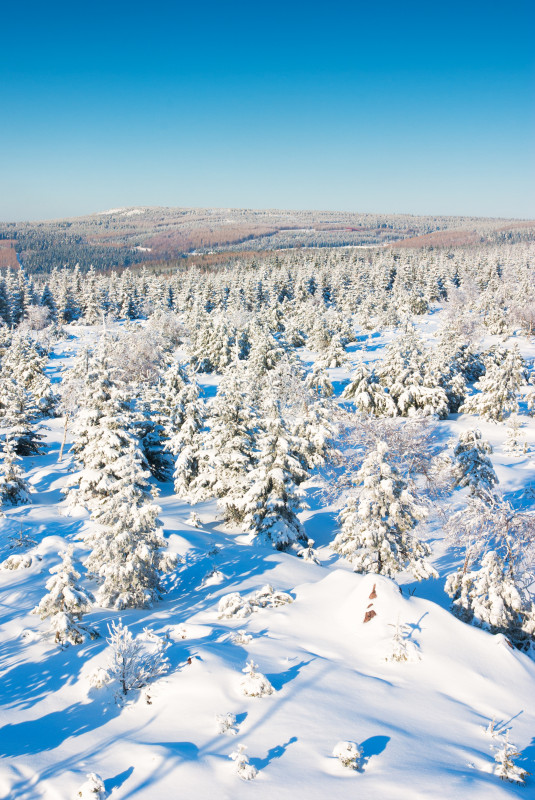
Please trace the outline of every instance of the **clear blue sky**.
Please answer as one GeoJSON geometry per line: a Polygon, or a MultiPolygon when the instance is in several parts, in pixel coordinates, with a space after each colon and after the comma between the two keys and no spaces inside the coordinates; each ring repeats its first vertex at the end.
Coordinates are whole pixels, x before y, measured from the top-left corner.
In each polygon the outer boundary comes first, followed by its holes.
{"type": "Polygon", "coordinates": [[[36,2],[4,3],[1,10],[0,91],[0,221],[72,216],[115,207],[140,205],[302,208],[365,211],[535,217],[535,47],[535,3],[426,0],[310,3],[208,2],[36,2]]]}

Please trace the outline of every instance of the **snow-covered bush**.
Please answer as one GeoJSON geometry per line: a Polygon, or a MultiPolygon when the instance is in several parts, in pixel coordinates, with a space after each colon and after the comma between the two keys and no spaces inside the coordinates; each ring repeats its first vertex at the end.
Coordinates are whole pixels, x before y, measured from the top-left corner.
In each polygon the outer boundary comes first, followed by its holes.
{"type": "Polygon", "coordinates": [[[264,608],[266,607],[273,608],[293,602],[293,598],[288,593],[277,590],[270,584],[266,584],[265,586],[250,595],[248,599],[250,604],[254,607],[264,608]]]}
{"type": "Polygon", "coordinates": [[[333,749],[332,754],[344,767],[349,769],[358,770],[360,765],[363,754],[362,748],[354,742],[350,741],[339,741],[333,749]]]}
{"type": "Polygon", "coordinates": [[[22,569],[31,567],[32,561],[32,557],[27,554],[12,554],[6,559],[0,565],[3,569],[14,570],[22,569]]]}
{"type": "Polygon", "coordinates": [[[273,588],[270,584],[266,585],[250,595],[246,598],[235,592],[224,596],[219,600],[218,613],[219,618],[244,618],[260,608],[268,607],[273,608],[293,602],[293,598],[289,594],[273,588]]]}
{"type": "Polygon", "coordinates": [[[244,618],[248,616],[253,612],[253,608],[246,598],[242,597],[239,593],[236,592],[225,595],[220,599],[218,607],[218,614],[219,618],[244,618]]]}
{"type": "Polygon", "coordinates": [[[245,753],[246,745],[242,744],[238,744],[236,750],[232,752],[229,756],[235,763],[235,770],[237,775],[244,780],[251,780],[255,778],[258,772],[256,768],[250,764],[248,755],[245,753]]]}
{"type": "Polygon", "coordinates": [[[266,677],[261,673],[256,671],[258,666],[251,659],[242,671],[245,673],[245,678],[242,679],[241,684],[242,690],[244,695],[254,697],[260,697],[273,694],[274,688],[266,677]]]}

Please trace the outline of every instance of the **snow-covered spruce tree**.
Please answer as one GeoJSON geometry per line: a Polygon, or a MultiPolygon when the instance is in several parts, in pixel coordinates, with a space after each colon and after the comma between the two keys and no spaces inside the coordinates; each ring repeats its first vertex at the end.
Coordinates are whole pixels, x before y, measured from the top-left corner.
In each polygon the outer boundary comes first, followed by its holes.
{"type": "Polygon", "coordinates": [[[89,573],[102,582],[98,592],[98,600],[102,605],[119,609],[130,607],[147,607],[160,596],[162,574],[170,571],[176,566],[176,556],[164,552],[166,542],[158,530],[159,524],[157,517],[160,510],[154,502],[148,483],[149,473],[142,468],[142,458],[138,448],[129,444],[110,465],[102,464],[100,478],[107,486],[106,496],[99,495],[98,502],[93,501],[91,519],[99,525],[102,529],[89,532],[84,539],[91,548],[91,553],[85,563],[89,573]]]}
{"type": "Polygon", "coordinates": [[[2,385],[4,396],[3,423],[9,430],[9,436],[16,454],[22,456],[40,455],[43,450],[41,426],[34,424],[38,412],[30,394],[13,381],[5,380],[2,385]]]}
{"type": "Polygon", "coordinates": [[[340,335],[336,334],[331,339],[327,346],[320,354],[317,361],[318,367],[325,369],[340,367],[347,361],[347,354],[340,340],[340,335]]]}
{"type": "Polygon", "coordinates": [[[71,450],[77,463],[81,468],[69,481],[68,499],[71,504],[86,506],[91,510],[96,507],[109,496],[109,487],[114,483],[114,463],[130,448],[137,448],[137,438],[130,432],[131,422],[131,413],[124,393],[112,379],[106,360],[97,355],[91,361],[78,402],[78,410],[73,425],[74,440],[71,450]]]}
{"type": "Polygon", "coordinates": [[[8,503],[14,506],[32,502],[29,495],[30,488],[17,462],[21,461],[21,457],[16,454],[11,438],[7,436],[3,444],[2,457],[0,464],[0,504],[8,503]]]}
{"type": "Polygon", "coordinates": [[[253,331],[249,360],[251,372],[259,378],[269,371],[274,369],[285,353],[283,348],[271,333],[263,327],[258,327],[253,331]]]}
{"type": "Polygon", "coordinates": [[[47,593],[41,600],[32,613],[38,614],[42,619],[50,619],[50,627],[55,636],[56,643],[64,644],[68,642],[74,645],[81,644],[88,635],[93,639],[97,635],[92,629],[85,626],[81,623],[83,615],[89,611],[94,600],[91,594],[81,589],[77,582],[81,575],[75,569],[72,562],[73,554],[73,545],[69,545],[66,550],[59,553],[62,562],[50,569],[51,576],[46,584],[47,593]]]}
{"type": "Polygon", "coordinates": [[[159,481],[168,480],[172,473],[172,465],[170,456],[165,450],[167,440],[166,425],[170,422],[165,414],[163,406],[163,399],[160,385],[149,385],[141,387],[137,402],[133,428],[139,440],[140,446],[151,474],[159,481]]]}
{"type": "Polygon", "coordinates": [[[165,434],[168,439],[176,433],[181,427],[184,417],[185,410],[182,392],[190,381],[188,374],[184,366],[177,361],[173,361],[170,365],[163,370],[161,374],[160,386],[161,404],[161,412],[165,418],[165,434]]]}
{"type": "Polygon", "coordinates": [[[497,422],[501,421],[511,413],[518,413],[518,389],[527,382],[524,362],[516,344],[508,351],[501,363],[490,363],[485,374],[474,386],[478,389],[478,393],[468,398],[459,409],[459,413],[470,414],[476,414],[486,420],[497,422]]]}
{"type": "Polygon", "coordinates": [[[167,442],[166,447],[176,460],[173,475],[175,492],[180,497],[188,499],[191,483],[197,477],[199,464],[198,453],[201,442],[200,433],[204,424],[204,404],[199,398],[199,387],[195,381],[191,381],[181,390],[173,422],[174,431],[167,442]]]}
{"type": "Polygon", "coordinates": [[[219,386],[217,394],[210,408],[208,420],[209,431],[205,434],[198,452],[198,474],[191,483],[189,495],[193,503],[212,497],[218,498],[219,504],[224,510],[227,521],[240,522],[242,518],[242,510],[236,503],[243,495],[249,486],[248,475],[255,463],[255,431],[257,423],[257,416],[250,396],[248,374],[241,362],[234,361],[227,369],[219,386]]]}
{"type": "Polygon", "coordinates": [[[334,393],[334,389],[326,370],[316,363],[311,371],[307,376],[305,380],[305,387],[319,396],[326,398],[331,397],[334,393]]]}
{"type": "Polygon", "coordinates": [[[388,462],[386,445],[381,442],[365,458],[356,476],[359,497],[351,496],[339,516],[341,528],[332,545],[334,551],[348,559],[356,572],[369,572],[393,577],[406,568],[419,580],[438,575],[426,559],[431,553],[429,546],[414,535],[413,531],[417,524],[427,516],[426,510],[417,504],[397,468],[388,462]]]}
{"type": "Polygon", "coordinates": [[[385,357],[378,372],[380,383],[387,388],[391,399],[395,402],[398,414],[402,416],[412,416],[419,415],[445,418],[449,410],[447,396],[435,372],[431,370],[429,358],[424,352],[422,343],[414,330],[410,328],[388,346],[385,357]]]}
{"type": "Polygon", "coordinates": [[[13,338],[12,344],[2,359],[2,373],[16,382],[17,385],[28,393],[36,410],[36,415],[47,415],[51,413],[55,405],[57,399],[54,394],[51,383],[44,371],[47,359],[37,349],[33,341],[29,337],[18,334],[13,338]]]}
{"type": "Polygon", "coordinates": [[[361,360],[356,365],[351,377],[351,381],[344,389],[341,396],[341,400],[351,400],[359,412],[366,414],[371,414],[377,416],[395,416],[397,412],[396,404],[388,393],[365,363],[361,360]]]}
{"type": "Polygon", "coordinates": [[[334,441],[335,430],[332,420],[335,413],[332,404],[323,398],[317,399],[305,397],[297,409],[297,413],[290,423],[289,428],[294,438],[294,451],[306,471],[323,466],[331,460],[335,452],[334,441]]]}
{"type": "Polygon", "coordinates": [[[520,456],[527,453],[527,442],[525,436],[522,431],[522,422],[517,414],[512,414],[509,419],[506,430],[506,437],[504,443],[504,451],[516,456],[520,456]]]}
{"type": "Polygon", "coordinates": [[[302,465],[298,454],[302,444],[292,434],[285,423],[281,413],[280,402],[270,396],[261,412],[261,428],[257,442],[258,447],[257,466],[248,473],[249,488],[240,500],[236,499],[236,503],[243,518],[244,529],[249,531],[257,542],[264,543],[270,542],[276,549],[284,550],[298,541],[306,542],[307,538],[297,516],[298,512],[307,507],[303,500],[305,493],[299,486],[309,477],[302,465]]]}
{"type": "Polygon", "coordinates": [[[447,577],[445,588],[448,595],[453,599],[452,610],[463,621],[483,628],[493,633],[503,633],[517,648],[526,649],[534,642],[535,630],[535,608],[531,600],[526,601],[509,568],[496,551],[488,551],[483,558],[479,569],[465,572],[461,570],[447,577]]]}
{"type": "Polygon", "coordinates": [[[488,442],[482,438],[480,430],[474,429],[469,429],[460,433],[458,442],[454,449],[454,460],[452,466],[453,487],[468,487],[471,496],[478,496],[482,498],[487,498],[492,495],[493,487],[498,483],[498,479],[489,456],[493,449],[488,442]]]}
{"type": "Polygon", "coordinates": [[[159,596],[161,574],[174,568],[175,558],[162,552],[166,542],[158,531],[157,517],[160,509],[154,504],[148,481],[149,473],[144,470],[144,460],[135,438],[129,431],[127,409],[123,396],[110,379],[105,367],[101,366],[94,374],[94,394],[88,391],[87,400],[92,406],[82,407],[75,425],[75,446],[76,458],[83,468],[72,477],[68,500],[86,506],[91,510],[91,519],[102,527],[88,531],[84,540],[92,550],[84,566],[101,584],[98,594],[99,602],[105,606],[118,608],[147,606],[159,596]]]}

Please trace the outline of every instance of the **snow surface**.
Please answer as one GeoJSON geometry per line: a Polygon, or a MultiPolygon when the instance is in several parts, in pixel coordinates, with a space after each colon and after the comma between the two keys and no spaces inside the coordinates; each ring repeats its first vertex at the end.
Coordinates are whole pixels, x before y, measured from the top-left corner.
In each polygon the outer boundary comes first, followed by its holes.
{"type": "MultiPolygon", "coordinates": [[[[267,548],[250,546],[245,535],[224,528],[212,502],[196,505],[200,528],[187,524],[192,508],[174,496],[171,484],[160,484],[161,517],[170,550],[184,557],[178,571],[165,579],[166,595],[153,609],[116,612],[97,608],[83,620],[101,631],[101,639],[62,650],[44,635],[48,625],[30,613],[45,592],[45,584],[66,539],[75,543],[75,564],[78,568],[86,553],[76,538],[90,524],[87,513],[68,514],[61,491],[69,476],[69,456],[57,464],[63,421],[55,418],[47,423],[47,455],[24,458],[25,473],[34,490],[32,504],[4,510],[1,560],[10,554],[8,538],[22,531],[38,543],[27,551],[33,561],[28,569],[0,570],[0,704],[0,797],[24,800],[75,798],[88,773],[100,774],[110,797],[120,800],[173,800],[178,797],[250,798],[287,800],[361,797],[369,800],[534,797],[534,778],[523,787],[503,782],[495,775],[491,737],[485,730],[491,720],[512,727],[511,738],[524,754],[521,767],[535,773],[535,662],[509,646],[505,639],[461,623],[447,610],[449,601],[443,590],[445,576],[459,565],[460,555],[447,547],[438,528],[432,529],[433,562],[441,577],[415,584],[402,573],[399,584],[374,575],[357,575],[327,548],[334,535],[335,509],[310,496],[311,509],[300,515],[308,535],[315,540],[322,566],[267,548]],[[120,616],[136,635],[148,626],[158,633],[169,632],[169,672],[120,707],[109,689],[92,689],[88,677],[107,662],[106,626],[120,616]],[[218,601],[232,591],[246,596],[268,584],[293,596],[293,602],[276,608],[260,608],[246,618],[218,618],[218,601]],[[274,687],[273,695],[246,698],[241,688],[244,667],[251,658],[274,687]],[[388,662],[396,624],[406,625],[419,658],[406,662],[388,662]],[[355,742],[364,752],[359,770],[345,769],[331,753],[339,741],[355,742]],[[243,743],[251,765],[259,771],[254,781],[241,781],[229,756],[243,743]],[[235,714],[237,735],[220,734],[217,715],[235,714]],[[240,629],[253,636],[247,644],[237,644],[232,637],[240,629]],[[369,622],[362,621],[370,607],[376,614],[369,622]]],[[[535,482],[535,420],[523,428],[532,452],[519,458],[502,451],[506,426],[455,416],[439,424],[445,440],[476,424],[495,449],[492,459],[503,490],[519,496],[523,486],[535,482]]],[[[68,326],[73,339],[56,345],[48,373],[54,381],[79,346],[98,335],[100,329],[68,326]]],[[[328,371],[338,392],[349,375],[350,365],[328,371]]],[[[374,349],[363,354],[368,361],[380,356],[388,336],[374,337],[374,349]]],[[[425,318],[420,328],[425,337],[434,335],[437,315],[425,318]]],[[[515,337],[525,358],[535,356],[535,347],[527,339],[515,337]]],[[[204,384],[213,388],[214,376],[204,376],[204,384]]],[[[311,362],[314,355],[302,350],[302,359],[311,362]]]]}

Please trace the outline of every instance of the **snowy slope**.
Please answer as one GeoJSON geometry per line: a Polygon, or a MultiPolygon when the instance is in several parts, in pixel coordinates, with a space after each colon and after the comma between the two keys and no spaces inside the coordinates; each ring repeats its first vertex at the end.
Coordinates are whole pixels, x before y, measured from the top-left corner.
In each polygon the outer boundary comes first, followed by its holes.
{"type": "MultiPolygon", "coordinates": [[[[42,635],[48,626],[30,613],[44,593],[44,585],[65,538],[74,541],[89,522],[86,513],[68,514],[60,490],[68,478],[69,458],[57,464],[63,421],[47,421],[47,455],[24,459],[24,468],[35,491],[32,505],[5,510],[1,559],[10,554],[8,537],[22,531],[37,542],[29,550],[32,566],[16,571],[0,570],[0,705],[0,798],[74,798],[88,771],[100,773],[113,799],[171,800],[181,796],[228,798],[382,798],[482,798],[530,797],[534,779],[524,788],[501,782],[493,773],[492,739],[485,729],[491,720],[512,726],[512,739],[524,752],[523,768],[535,773],[535,664],[504,641],[460,622],[448,612],[443,577],[459,560],[433,530],[435,564],[442,578],[417,584],[414,597],[410,575],[401,581],[403,593],[388,579],[356,575],[327,548],[333,537],[334,511],[311,500],[312,509],[302,515],[308,533],[317,541],[322,567],[249,543],[244,535],[223,529],[213,503],[199,504],[200,529],[187,524],[191,508],[173,496],[171,484],[161,485],[161,517],[169,547],[185,559],[176,573],[167,579],[165,598],[152,609],[123,611],[122,619],[136,635],[149,625],[157,634],[168,630],[170,671],[150,687],[149,697],[134,694],[122,709],[114,701],[111,690],[90,688],[89,676],[107,661],[106,629],[119,614],[98,608],[87,617],[102,633],[101,639],[63,650],[42,635]],[[218,618],[218,600],[232,591],[247,595],[268,583],[294,596],[291,605],[260,609],[244,619],[218,618]],[[241,691],[242,669],[251,657],[276,690],[269,697],[247,698],[241,691]],[[331,754],[339,740],[352,740],[363,746],[364,762],[361,771],[345,770],[331,754]],[[387,661],[396,624],[409,625],[414,660],[400,663],[387,661]],[[247,784],[237,777],[228,755],[242,742],[259,774],[247,784]],[[239,732],[234,736],[219,734],[215,716],[229,712],[236,715],[239,732]],[[232,635],[241,628],[253,637],[246,645],[233,643],[232,635]],[[364,623],[369,606],[377,615],[364,623]]],[[[495,448],[493,461],[504,489],[515,492],[535,480],[534,455],[515,458],[502,452],[505,426],[476,422],[495,448]]],[[[49,369],[53,378],[81,344],[99,331],[71,326],[76,339],[58,344],[49,369]]],[[[474,423],[473,418],[459,417],[440,423],[446,439],[474,423]]],[[[366,358],[379,357],[387,337],[380,336],[366,358]]],[[[348,377],[348,369],[329,370],[335,385],[348,377]]],[[[422,323],[423,332],[432,335],[437,320],[432,316],[422,323]]],[[[518,337],[524,357],[535,355],[529,342],[518,337]]],[[[526,435],[535,449],[533,419],[526,435]]],[[[79,562],[86,553],[78,542],[75,552],[79,562]]]]}

